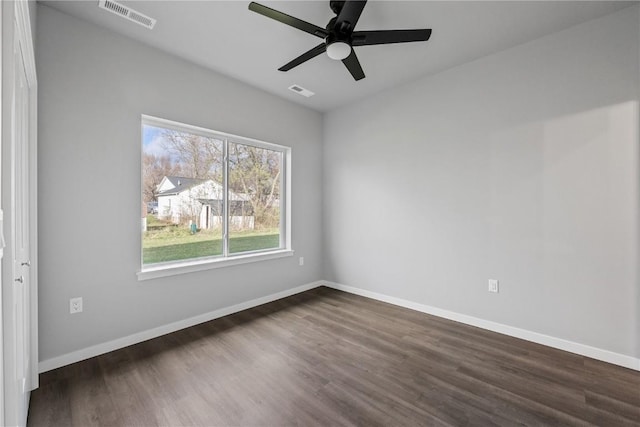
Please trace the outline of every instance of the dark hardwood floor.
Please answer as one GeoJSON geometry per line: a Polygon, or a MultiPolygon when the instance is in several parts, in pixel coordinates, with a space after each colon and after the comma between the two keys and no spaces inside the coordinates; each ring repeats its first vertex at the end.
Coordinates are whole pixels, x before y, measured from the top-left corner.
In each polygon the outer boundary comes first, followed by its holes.
{"type": "Polygon", "coordinates": [[[504,425],[597,425],[601,426],[640,425],[640,373],[595,360],[323,287],[42,374],[41,387],[32,393],[29,426],[201,426],[360,425],[364,426],[429,425],[504,425]]]}

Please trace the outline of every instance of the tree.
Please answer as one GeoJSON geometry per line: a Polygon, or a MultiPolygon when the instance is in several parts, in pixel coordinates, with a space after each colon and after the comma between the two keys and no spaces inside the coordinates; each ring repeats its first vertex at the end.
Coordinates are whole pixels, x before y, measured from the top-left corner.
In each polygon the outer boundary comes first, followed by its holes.
{"type": "MultiPolygon", "coordinates": [[[[280,220],[280,178],[283,159],[281,152],[233,142],[228,142],[229,168],[229,189],[234,195],[230,196],[229,205],[230,216],[243,217],[253,215],[253,226],[260,228],[278,228],[280,220]]],[[[210,180],[223,185],[223,140],[181,131],[163,129],[161,146],[166,154],[162,158],[166,163],[179,168],[180,176],[187,178],[210,180]]],[[[158,158],[148,160],[160,179],[149,180],[149,194],[155,195],[155,188],[164,175],[178,175],[174,169],[159,166],[158,158]]],[[[189,216],[193,217],[194,213],[190,211],[189,216]]]]}
{"type": "Polygon", "coordinates": [[[229,188],[236,193],[247,196],[255,217],[255,225],[259,228],[271,228],[278,227],[280,218],[280,179],[282,160],[282,153],[276,151],[235,143],[229,143],[229,188]]]}
{"type": "Polygon", "coordinates": [[[162,147],[167,151],[168,155],[178,163],[181,167],[181,172],[184,177],[202,179],[212,179],[220,181],[222,172],[222,142],[214,138],[172,130],[164,130],[162,134],[163,138],[162,147]]]}
{"type": "Polygon", "coordinates": [[[157,201],[157,188],[164,176],[171,175],[180,175],[180,165],[171,161],[170,157],[165,155],[161,156],[157,156],[153,154],[143,153],[143,194],[145,203],[157,201]]]}

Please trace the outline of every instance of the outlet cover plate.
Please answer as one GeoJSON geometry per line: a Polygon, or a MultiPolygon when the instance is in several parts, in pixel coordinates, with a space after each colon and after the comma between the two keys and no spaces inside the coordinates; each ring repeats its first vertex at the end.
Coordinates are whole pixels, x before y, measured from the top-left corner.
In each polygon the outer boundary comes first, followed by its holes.
{"type": "Polygon", "coordinates": [[[71,298],[70,301],[70,314],[72,314],[79,313],[83,311],[83,302],[82,297],[77,297],[75,298],[71,298]]]}
{"type": "Polygon", "coordinates": [[[494,293],[498,293],[499,291],[499,281],[496,279],[489,279],[488,282],[488,291],[494,293]]]}

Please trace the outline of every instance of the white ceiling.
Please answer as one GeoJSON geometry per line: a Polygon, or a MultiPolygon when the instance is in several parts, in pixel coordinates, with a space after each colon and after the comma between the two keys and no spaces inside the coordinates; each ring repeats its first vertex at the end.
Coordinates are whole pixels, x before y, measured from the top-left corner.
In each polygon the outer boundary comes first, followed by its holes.
{"type": "MultiPolygon", "coordinates": [[[[158,20],[155,29],[149,30],[98,8],[98,0],[54,1],[40,1],[56,9],[107,28],[200,65],[319,111],[328,111],[389,87],[408,82],[523,43],[629,6],[637,2],[606,1],[369,1],[355,30],[427,28],[434,29],[429,42],[357,47],[356,51],[366,75],[366,79],[356,82],[340,61],[333,61],[323,54],[288,72],[276,71],[279,67],[318,44],[321,40],[313,36],[247,10],[249,1],[119,1],[158,20]],[[309,99],[288,90],[293,83],[317,93],[309,99]]],[[[258,1],[265,5],[323,27],[333,15],[328,0],[320,1],[258,1]]]]}

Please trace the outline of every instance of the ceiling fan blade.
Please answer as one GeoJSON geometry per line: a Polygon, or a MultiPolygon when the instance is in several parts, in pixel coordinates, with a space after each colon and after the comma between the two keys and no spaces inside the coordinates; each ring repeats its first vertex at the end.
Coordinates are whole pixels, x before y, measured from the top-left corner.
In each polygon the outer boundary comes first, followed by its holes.
{"type": "Polygon", "coordinates": [[[293,68],[313,58],[326,51],[326,43],[322,43],[317,46],[306,52],[301,55],[283,66],[279,68],[279,71],[288,71],[293,68]]]}
{"type": "Polygon", "coordinates": [[[342,61],[353,77],[357,81],[366,77],[354,50],[352,48],[350,55],[346,58],[342,60],[342,61]]]}
{"type": "Polygon", "coordinates": [[[347,32],[352,33],[366,4],[366,0],[362,1],[360,0],[352,0],[354,1],[347,0],[342,7],[342,9],[337,17],[335,27],[341,32],[347,32]]]}
{"type": "Polygon", "coordinates": [[[327,30],[302,20],[262,5],[251,1],[248,8],[252,11],[280,22],[303,31],[321,38],[326,38],[328,34],[327,30]]]}
{"type": "Polygon", "coordinates": [[[358,31],[353,33],[352,38],[352,46],[361,46],[409,42],[422,41],[426,41],[430,38],[432,30],[430,29],[417,29],[413,30],[391,30],[369,31],[358,31]]]}

